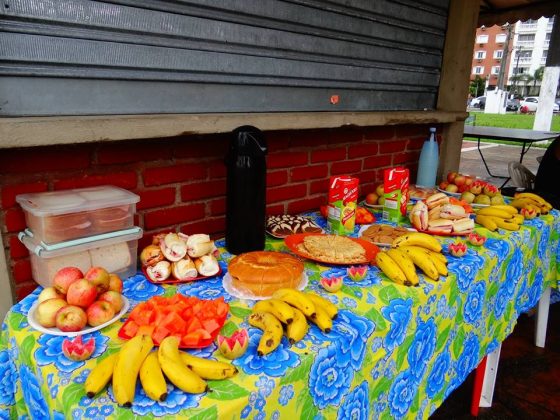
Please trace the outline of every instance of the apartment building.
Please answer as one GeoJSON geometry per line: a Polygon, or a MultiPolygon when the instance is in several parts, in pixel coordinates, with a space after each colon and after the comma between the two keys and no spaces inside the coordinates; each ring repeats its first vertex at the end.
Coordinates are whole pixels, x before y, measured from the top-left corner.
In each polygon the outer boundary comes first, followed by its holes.
{"type": "MultiPolygon", "coordinates": [[[[496,26],[489,27],[482,27],[477,29],[473,55],[471,74],[471,81],[477,76],[488,80],[488,86],[491,87],[497,86],[504,49],[508,40],[508,26],[496,26]]],[[[511,60],[508,54],[506,65],[506,70],[511,60]]],[[[512,44],[510,39],[509,45],[512,44]]]]}

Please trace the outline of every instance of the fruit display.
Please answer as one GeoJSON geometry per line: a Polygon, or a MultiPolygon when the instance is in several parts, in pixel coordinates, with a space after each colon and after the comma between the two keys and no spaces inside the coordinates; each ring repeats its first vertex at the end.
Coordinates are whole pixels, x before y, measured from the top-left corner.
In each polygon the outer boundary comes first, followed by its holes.
{"type": "Polygon", "coordinates": [[[338,277],[335,276],[331,277],[324,277],[320,279],[320,283],[321,285],[327,292],[334,293],[338,292],[342,287],[343,285],[343,277],[338,277]]]}
{"type": "Polygon", "coordinates": [[[289,235],[299,233],[319,233],[323,231],[316,223],[309,218],[301,216],[283,215],[278,215],[276,216],[269,216],[266,221],[266,231],[273,236],[279,238],[284,238],[289,235]]]}
{"type": "Polygon", "coordinates": [[[273,352],[280,344],[283,334],[287,337],[290,343],[293,344],[301,340],[307,333],[309,326],[308,322],[312,322],[327,334],[332,328],[332,320],[336,318],[338,311],[337,307],[331,302],[322,297],[312,293],[306,293],[293,289],[285,288],[276,291],[271,299],[261,301],[255,304],[248,319],[250,325],[262,330],[263,334],[257,348],[257,355],[263,356],[273,352]]]}
{"type": "Polygon", "coordinates": [[[82,361],[88,359],[95,350],[95,340],[93,337],[89,338],[86,342],[83,342],[82,335],[78,335],[72,339],[67,338],[63,340],[62,347],[63,354],[69,359],[75,361],[82,361]]]}
{"type": "Polygon", "coordinates": [[[180,340],[175,336],[168,336],[161,342],[158,351],[153,351],[154,344],[150,336],[144,335],[138,335],[125,343],[118,352],[111,355],[102,360],[89,374],[84,384],[87,397],[92,399],[112,381],[113,394],[118,404],[127,407],[131,407],[134,401],[136,392],[136,384],[139,378],[143,389],[148,397],[156,401],[165,401],[167,397],[167,387],[166,378],[176,387],[187,393],[199,394],[210,390],[205,380],[219,380],[231,377],[237,373],[237,368],[227,363],[197,357],[179,350],[180,340]]]}
{"type": "Polygon", "coordinates": [[[515,231],[519,230],[521,224],[523,224],[524,216],[518,213],[518,210],[514,207],[510,205],[495,205],[479,209],[475,219],[476,223],[486,228],[491,231],[495,231],[499,228],[511,231],[515,231]]]}
{"type": "Polygon", "coordinates": [[[216,339],[216,343],[221,354],[226,358],[232,360],[241,357],[246,351],[248,347],[249,341],[248,333],[246,329],[238,329],[232,333],[230,337],[223,336],[219,333],[216,339]]]}
{"type": "Polygon", "coordinates": [[[470,244],[474,246],[479,246],[483,245],[486,241],[487,238],[474,232],[473,232],[468,235],[467,239],[470,244]]]}
{"type": "Polygon", "coordinates": [[[105,323],[112,319],[120,312],[124,305],[124,299],[121,293],[122,289],[122,281],[118,276],[108,273],[103,267],[91,267],[85,274],[75,267],[64,267],[55,274],[53,281],[53,285],[42,290],[37,299],[38,303],[32,315],[37,324],[45,328],[56,328],[63,332],[78,332],[84,330],[87,326],[96,327],[105,323]]]}
{"type": "Polygon", "coordinates": [[[472,231],[474,227],[474,221],[470,219],[465,207],[457,204],[451,204],[450,197],[442,193],[437,193],[430,196],[424,201],[418,201],[412,208],[409,213],[409,218],[411,223],[418,231],[436,234],[466,234],[472,231]]]}
{"type": "Polygon", "coordinates": [[[210,300],[204,300],[193,297],[189,297],[179,294],[169,297],[155,296],[144,302],[139,303],[131,312],[128,318],[119,331],[119,337],[127,339],[140,335],[147,335],[151,337],[155,345],[159,345],[166,337],[173,335],[180,337],[180,346],[186,348],[197,348],[209,345],[214,339],[223,325],[229,311],[229,305],[221,298],[210,300]]]}
{"type": "Polygon", "coordinates": [[[373,206],[382,206],[384,203],[385,198],[384,197],[384,187],[383,183],[376,185],[375,190],[375,191],[370,193],[366,195],[365,200],[366,205],[373,206]]]}
{"type": "Polygon", "coordinates": [[[548,214],[553,207],[553,206],[537,194],[526,192],[521,193],[515,193],[514,198],[509,204],[519,210],[520,210],[521,214],[530,219],[542,214],[543,215],[548,214]]]}
{"type": "Polygon", "coordinates": [[[368,266],[366,265],[360,265],[358,266],[351,266],[347,268],[347,275],[352,281],[359,282],[363,280],[367,275],[368,271],[368,266]]]}
{"type": "Polygon", "coordinates": [[[416,286],[420,283],[416,270],[416,266],[430,279],[436,281],[442,276],[447,276],[448,272],[446,265],[447,261],[446,257],[441,252],[442,248],[440,242],[434,237],[424,233],[415,232],[411,232],[394,240],[391,249],[379,252],[376,257],[376,261],[377,265],[386,276],[397,284],[408,286],[416,286]]]}
{"type": "Polygon", "coordinates": [[[461,199],[470,205],[472,203],[481,205],[504,204],[504,200],[498,188],[494,185],[486,181],[474,178],[470,176],[454,172],[452,172],[447,175],[447,180],[440,183],[439,188],[450,193],[461,194],[461,199]]]}
{"type": "Polygon", "coordinates": [[[395,227],[390,225],[380,224],[375,224],[365,229],[361,234],[361,239],[363,239],[378,245],[390,245],[396,238],[405,234],[409,232],[406,228],[397,226],[395,227]]]}
{"type": "Polygon", "coordinates": [[[452,243],[448,245],[448,250],[451,255],[455,257],[461,257],[465,255],[467,253],[468,249],[465,243],[461,241],[457,241],[452,243]]]}
{"type": "Polygon", "coordinates": [[[188,281],[192,281],[204,277],[210,277],[216,275],[221,271],[215,256],[217,249],[214,243],[207,234],[199,234],[187,235],[180,233],[168,233],[154,236],[151,245],[146,246],[140,253],[140,261],[147,278],[154,283],[188,281]]]}

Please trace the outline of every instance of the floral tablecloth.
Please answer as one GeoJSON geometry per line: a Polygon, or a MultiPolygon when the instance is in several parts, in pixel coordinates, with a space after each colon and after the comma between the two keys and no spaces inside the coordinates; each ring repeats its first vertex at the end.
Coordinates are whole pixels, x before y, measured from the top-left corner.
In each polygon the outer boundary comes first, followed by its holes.
{"type": "MultiPolygon", "coordinates": [[[[181,293],[207,299],[223,296],[230,305],[230,315],[224,327],[226,332],[240,326],[248,328],[251,343],[248,352],[234,363],[241,372],[230,380],[209,382],[212,392],[199,395],[186,394],[169,385],[169,398],[163,403],[156,403],[146,396],[139,385],[133,407],[129,409],[116,406],[111,387],[92,400],[85,396],[83,386],[86,377],[101,356],[117,351],[122,342],[116,337],[122,321],[93,334],[97,346],[92,358],[85,362],[70,362],[61,352],[61,337],[40,334],[29,327],[25,315],[38,295],[39,289],[13,307],[2,325],[0,344],[0,418],[96,418],[130,419],[143,416],[198,419],[251,418],[359,419],[374,418],[389,419],[407,417],[427,418],[455,388],[459,386],[485,355],[492,351],[512,332],[519,314],[528,310],[536,304],[545,286],[557,286],[559,270],[559,237],[560,213],[556,212],[526,223],[519,231],[500,234],[477,228],[490,239],[480,248],[470,247],[464,258],[449,257],[450,276],[435,283],[421,278],[420,288],[409,288],[393,284],[372,267],[364,281],[354,282],[345,277],[343,289],[335,294],[327,294],[318,284],[320,276],[346,276],[345,268],[306,262],[305,267],[310,280],[307,288],[326,297],[338,305],[340,312],[330,333],[326,335],[313,326],[304,340],[292,346],[284,339],[280,347],[268,356],[258,357],[255,350],[262,332],[247,325],[246,319],[252,303],[235,299],[223,290],[220,278],[176,286],[153,286],[140,273],[126,280],[124,292],[132,306],[153,296],[181,293]]],[[[267,248],[286,251],[282,240],[268,239],[267,248]]],[[[192,352],[209,357],[217,357],[216,346],[192,352]]],[[[220,240],[224,272],[230,257],[220,240]]],[[[325,222],[314,214],[320,224],[325,222]]]]}

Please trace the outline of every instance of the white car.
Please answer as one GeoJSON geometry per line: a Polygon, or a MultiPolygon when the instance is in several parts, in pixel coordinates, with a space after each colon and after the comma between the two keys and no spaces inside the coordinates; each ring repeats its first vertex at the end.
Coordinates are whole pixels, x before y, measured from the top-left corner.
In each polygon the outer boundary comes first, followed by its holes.
{"type": "MultiPolygon", "coordinates": [[[[520,109],[524,107],[525,105],[527,108],[527,112],[536,112],[538,107],[539,99],[538,97],[526,97],[525,99],[520,102],[520,109]]],[[[553,112],[559,112],[559,106],[557,103],[553,103],[553,112]]]]}

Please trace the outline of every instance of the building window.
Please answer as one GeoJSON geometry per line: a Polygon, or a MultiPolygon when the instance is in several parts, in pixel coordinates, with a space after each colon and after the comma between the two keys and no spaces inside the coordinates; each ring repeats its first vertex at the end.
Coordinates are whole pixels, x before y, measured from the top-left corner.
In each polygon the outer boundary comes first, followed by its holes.
{"type": "Polygon", "coordinates": [[[548,54],[548,50],[543,50],[542,54],[542,58],[545,59],[546,59],[548,54]]]}
{"type": "Polygon", "coordinates": [[[518,37],[518,41],[521,42],[523,42],[534,41],[535,37],[535,34],[520,34],[518,37]]]}
{"type": "Polygon", "coordinates": [[[488,41],[488,35],[478,35],[476,41],[476,43],[480,44],[487,43],[488,41]]]}
{"type": "Polygon", "coordinates": [[[486,57],[486,51],[476,51],[475,54],[475,58],[478,59],[485,59],[486,57]]]}
{"type": "Polygon", "coordinates": [[[474,68],[473,66],[472,74],[479,75],[484,73],[484,67],[482,66],[475,66],[474,68]]]}
{"type": "Polygon", "coordinates": [[[551,37],[551,33],[546,33],[545,38],[546,41],[550,41],[551,37]]]}
{"type": "Polygon", "coordinates": [[[496,75],[500,73],[500,66],[493,66],[491,70],[491,73],[494,75],[496,75]]]}
{"type": "Polygon", "coordinates": [[[495,50],[493,56],[496,59],[501,59],[503,55],[503,50],[495,50]]]}
{"type": "Polygon", "coordinates": [[[500,34],[496,35],[496,42],[499,43],[504,43],[506,41],[507,35],[505,34],[500,34]]]}
{"type": "Polygon", "coordinates": [[[519,74],[524,74],[528,69],[524,67],[513,68],[513,73],[514,75],[519,74]]]}

